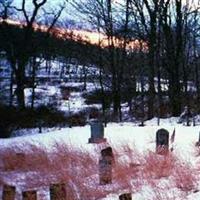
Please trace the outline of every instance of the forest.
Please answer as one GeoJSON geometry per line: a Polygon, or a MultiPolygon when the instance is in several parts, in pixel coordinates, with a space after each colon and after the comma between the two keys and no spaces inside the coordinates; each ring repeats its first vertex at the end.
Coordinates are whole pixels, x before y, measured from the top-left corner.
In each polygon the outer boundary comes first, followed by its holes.
{"type": "MultiPolygon", "coordinates": [[[[92,77],[93,81],[99,84],[99,89],[93,97],[102,105],[98,117],[105,121],[124,121],[123,103],[127,105],[128,115],[143,122],[154,117],[162,118],[180,116],[184,109],[192,116],[199,114],[200,90],[200,22],[199,3],[194,1],[168,0],[131,0],[117,1],[105,0],[63,1],[53,10],[47,11],[45,7],[47,0],[40,1],[32,0],[32,13],[26,6],[27,2],[23,0],[17,7],[12,0],[6,1],[0,0],[0,50],[2,63],[7,62],[6,66],[10,71],[8,77],[9,83],[6,90],[2,85],[1,102],[1,115],[5,122],[5,110],[13,109],[11,113],[31,112],[38,109],[38,105],[34,103],[36,96],[37,83],[40,79],[41,62],[46,61],[46,70],[50,75],[52,65],[47,63],[57,59],[62,65],[59,78],[61,82],[63,70],[75,61],[75,65],[80,65],[84,68],[96,67],[98,74],[92,77]],[[99,35],[97,42],[93,43],[90,37],[86,41],[82,35],[75,35],[73,31],[77,29],[73,22],[62,16],[65,12],[70,12],[70,8],[83,22],[82,26],[92,33],[99,35]],[[25,88],[32,88],[31,106],[26,105],[25,88]]],[[[84,78],[85,85],[90,75],[90,70],[84,70],[84,78]]],[[[2,72],[1,79],[4,82],[5,76],[2,72]]],[[[49,79],[49,84],[54,79],[49,79]]]]}

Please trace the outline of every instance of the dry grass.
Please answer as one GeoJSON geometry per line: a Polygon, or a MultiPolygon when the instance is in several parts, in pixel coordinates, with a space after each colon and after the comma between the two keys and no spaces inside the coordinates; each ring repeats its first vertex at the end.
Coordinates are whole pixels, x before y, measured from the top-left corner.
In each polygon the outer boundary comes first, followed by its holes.
{"type": "Polygon", "coordinates": [[[142,161],[142,157],[138,151],[133,147],[132,149],[129,145],[123,144],[125,145],[120,146],[120,148],[114,148],[115,164],[114,163],[113,174],[113,182],[119,183],[118,184],[118,190],[128,189],[128,191],[136,191],[138,188],[139,190],[139,183],[137,180],[139,177],[139,171],[141,168],[142,161]],[[132,180],[134,180],[134,185],[132,181],[132,180]]]}
{"type": "MultiPolygon", "coordinates": [[[[31,188],[38,188],[44,186],[49,186],[56,183],[67,183],[65,189],[70,200],[87,200],[98,199],[104,197],[109,193],[113,193],[125,190],[133,193],[140,191],[143,186],[146,185],[150,186],[153,190],[153,199],[164,200],[172,200],[176,199],[176,194],[168,196],[165,192],[165,198],[162,193],[168,189],[169,185],[167,185],[160,187],[157,183],[162,179],[169,178],[172,182],[169,187],[174,187],[184,192],[188,192],[196,188],[197,182],[195,171],[189,164],[181,162],[178,158],[171,153],[162,156],[151,152],[144,154],[139,153],[136,148],[126,145],[122,145],[121,148],[114,148],[113,151],[114,156],[113,167],[113,183],[117,183],[108,188],[101,187],[99,184],[98,169],[99,171],[98,161],[100,158],[100,149],[97,148],[93,153],[84,150],[80,148],[74,148],[71,146],[59,142],[54,145],[52,152],[48,152],[42,147],[38,147],[33,145],[29,147],[25,154],[19,153],[22,152],[18,149],[13,150],[8,149],[0,154],[3,155],[4,167],[3,174],[8,174],[12,172],[26,173],[23,179],[17,181],[22,181],[31,188]]],[[[4,179],[0,178],[0,184],[4,184],[4,179]]]]}
{"type": "MultiPolygon", "coordinates": [[[[81,149],[75,149],[70,146],[63,143],[55,143],[54,147],[52,152],[46,152],[45,148],[34,146],[29,146],[29,147],[25,154],[20,153],[16,148],[14,152],[12,149],[8,149],[4,152],[0,152],[3,156],[4,168],[0,170],[5,174],[14,173],[23,173],[26,175],[22,179],[17,181],[21,181],[30,188],[38,188],[44,186],[49,186],[53,183],[69,183],[66,185],[67,195],[71,200],[75,200],[79,199],[84,200],[88,199],[104,197],[107,193],[98,187],[98,179],[96,175],[98,171],[98,159],[94,159],[93,155],[88,152],[81,149]]],[[[4,184],[4,180],[2,180],[2,185],[4,184]]]]}
{"type": "Polygon", "coordinates": [[[46,168],[47,165],[48,167],[49,161],[49,160],[46,152],[44,148],[39,148],[33,145],[31,145],[30,147],[29,145],[29,150],[25,153],[21,150],[16,148],[14,152],[13,149],[6,149],[6,151],[2,152],[1,152],[3,160],[4,165],[4,169],[2,170],[9,171],[24,171],[22,172],[31,171],[40,171],[46,168]]]}
{"type": "Polygon", "coordinates": [[[196,171],[191,165],[191,164],[184,162],[179,162],[174,169],[173,178],[175,184],[175,188],[176,187],[180,189],[185,192],[189,192],[196,189],[197,185],[197,179],[198,175],[196,171]]]}
{"type": "Polygon", "coordinates": [[[157,154],[152,152],[148,152],[147,155],[144,156],[145,162],[145,164],[143,170],[143,174],[147,177],[156,178],[154,179],[159,179],[165,177],[169,177],[172,172],[172,170],[174,167],[174,163],[176,162],[176,158],[171,154],[170,153],[163,156],[157,154]]]}

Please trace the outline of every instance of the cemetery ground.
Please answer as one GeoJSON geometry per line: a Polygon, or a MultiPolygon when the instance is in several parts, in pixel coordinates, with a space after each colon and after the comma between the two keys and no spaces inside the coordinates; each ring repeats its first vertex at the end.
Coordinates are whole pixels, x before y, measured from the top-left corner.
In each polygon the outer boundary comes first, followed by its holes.
{"type": "Polygon", "coordinates": [[[161,126],[155,126],[156,119],[145,122],[146,127],[139,127],[132,123],[109,123],[105,130],[104,138],[107,140],[101,143],[88,143],[91,133],[89,125],[81,127],[64,128],[40,134],[35,134],[28,136],[16,137],[8,139],[0,139],[0,200],[5,192],[5,185],[11,186],[15,187],[15,200],[27,199],[48,200],[94,200],[110,200],[125,199],[148,200],[200,200],[200,179],[199,175],[200,167],[200,150],[197,144],[199,137],[199,126],[194,126],[187,127],[181,124],[177,124],[177,118],[171,118],[169,119],[161,120],[161,126]],[[156,132],[162,128],[166,129],[169,133],[169,152],[163,155],[156,153],[156,132]],[[107,180],[105,177],[105,171],[101,171],[100,163],[105,157],[107,164],[111,166],[107,180]],[[28,191],[31,191],[31,198],[24,193],[28,191]],[[111,151],[108,156],[104,154],[107,150],[111,151]],[[101,182],[103,173],[103,180],[108,182],[101,182]],[[63,191],[55,193],[56,190],[63,191]]]}
{"type": "MultiPolygon", "coordinates": [[[[58,74],[49,81],[44,71],[38,74],[43,77],[38,82],[35,92],[35,104],[36,110],[18,113],[14,108],[3,113],[13,117],[5,120],[3,126],[7,122],[16,128],[16,123],[20,129],[10,132],[12,137],[5,139],[0,139],[0,199],[5,200],[125,200],[131,199],[142,200],[200,200],[200,183],[199,179],[200,163],[200,148],[196,145],[199,139],[200,116],[196,116],[195,120],[196,126],[185,126],[184,123],[178,124],[179,118],[170,118],[160,119],[160,126],[157,126],[157,118],[144,122],[145,127],[137,127],[141,122],[129,114],[127,101],[122,104],[123,118],[126,123],[109,123],[105,129],[105,136],[96,139],[92,136],[88,121],[92,118],[97,118],[101,109],[101,104],[98,98],[100,87],[97,82],[92,81],[95,75],[91,71],[92,77],[87,81],[85,89],[78,70],[71,74],[72,78],[67,75],[61,80],[58,74]],[[169,132],[167,145],[168,153],[160,156],[156,143],[156,134],[158,130],[164,128],[169,132]],[[111,149],[110,156],[105,155],[106,149],[111,149]]],[[[25,100],[27,108],[31,106],[32,88],[25,88],[25,100]]],[[[166,90],[167,84],[163,81],[163,90],[166,90]]],[[[165,141],[162,139],[158,141],[163,145],[165,141]]],[[[2,100],[7,100],[2,94],[2,100]]],[[[138,84],[138,91],[142,87],[138,84]]],[[[9,89],[8,85],[2,88],[9,89]]],[[[108,97],[108,107],[110,102],[108,97]]]]}

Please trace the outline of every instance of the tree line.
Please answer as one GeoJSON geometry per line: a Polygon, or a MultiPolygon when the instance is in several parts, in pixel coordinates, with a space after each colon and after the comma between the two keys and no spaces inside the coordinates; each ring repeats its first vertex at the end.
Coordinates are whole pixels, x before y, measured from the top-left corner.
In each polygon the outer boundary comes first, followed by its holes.
{"type": "Polygon", "coordinates": [[[164,105],[168,102],[168,111],[172,116],[179,116],[184,106],[190,107],[199,112],[200,92],[199,84],[200,62],[200,28],[200,24],[199,2],[190,0],[185,1],[179,0],[125,0],[121,1],[101,0],[91,0],[83,1],[77,0],[72,3],[74,6],[97,31],[102,32],[107,36],[108,50],[110,54],[109,59],[109,64],[112,82],[113,106],[115,116],[121,120],[121,98],[122,90],[126,89],[130,96],[130,100],[137,97],[136,82],[141,82],[141,94],[140,98],[145,106],[141,109],[143,114],[147,113],[146,119],[150,119],[155,116],[161,116],[164,105]],[[129,42],[138,40],[139,48],[129,49],[129,42]],[[168,87],[167,91],[163,91],[163,80],[167,80],[168,87]],[[148,89],[144,88],[146,80],[148,84],[148,89]],[[192,88],[189,86],[192,81],[192,88]],[[115,41],[118,37],[118,42],[115,41]]]}
{"type": "MultiPolygon", "coordinates": [[[[45,16],[48,26],[46,33],[40,33],[45,39],[45,44],[43,48],[43,54],[46,48],[46,57],[53,55],[67,57],[75,57],[85,65],[94,64],[98,67],[100,72],[98,78],[101,88],[101,94],[102,110],[105,118],[107,110],[106,101],[106,88],[110,88],[111,91],[113,116],[116,120],[123,121],[122,104],[124,101],[128,102],[130,113],[138,113],[142,120],[146,119],[150,119],[155,116],[161,117],[167,114],[174,116],[180,115],[182,109],[186,106],[199,112],[200,92],[199,80],[200,67],[200,19],[199,6],[198,2],[190,0],[184,2],[180,0],[124,0],[120,1],[104,0],[76,0],[61,4],[58,10],[50,17],[47,11],[45,16]],[[84,19],[84,23],[89,23],[93,31],[106,36],[106,46],[99,36],[99,43],[93,46],[89,44],[83,45],[82,41],[75,43],[69,40],[60,40],[52,37],[52,31],[58,19],[70,3],[78,14],[84,19]],[[50,46],[54,49],[54,53],[48,50],[50,46]],[[167,84],[167,89],[163,88],[167,84]]],[[[5,50],[7,58],[11,65],[16,82],[17,88],[16,92],[18,105],[21,109],[25,107],[24,97],[25,79],[25,70],[28,63],[32,59],[38,57],[38,50],[42,45],[35,36],[34,29],[34,25],[38,20],[39,13],[48,0],[39,1],[33,0],[33,11],[31,15],[26,9],[26,1],[22,0],[20,9],[12,6],[12,0],[9,1],[1,1],[1,17],[3,20],[1,24],[1,49],[5,50]],[[16,38],[15,32],[10,29],[6,20],[13,11],[16,16],[18,12],[24,16],[25,22],[22,29],[18,29],[19,34],[16,38]]],[[[33,80],[37,63],[33,63],[33,80]]]]}

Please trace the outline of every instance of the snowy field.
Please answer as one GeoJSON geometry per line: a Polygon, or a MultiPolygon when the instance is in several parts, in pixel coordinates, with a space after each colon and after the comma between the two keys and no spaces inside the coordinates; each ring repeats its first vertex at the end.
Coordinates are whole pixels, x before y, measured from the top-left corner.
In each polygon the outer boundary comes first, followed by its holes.
{"type": "MultiPolygon", "coordinates": [[[[161,121],[161,127],[154,126],[156,120],[147,121],[145,127],[138,127],[132,123],[120,123],[122,124],[110,123],[105,129],[105,138],[107,138],[107,143],[101,144],[89,144],[88,140],[90,137],[90,126],[69,128],[64,128],[60,130],[56,130],[41,134],[37,134],[29,136],[25,136],[8,139],[0,139],[0,150],[2,158],[3,158],[2,152],[11,151],[26,153],[34,146],[44,149],[49,155],[55,150],[55,144],[65,144],[75,149],[79,149],[90,154],[94,160],[98,161],[100,154],[100,150],[106,147],[111,146],[114,150],[114,157],[116,152],[118,152],[117,158],[119,162],[128,163],[132,162],[137,163],[146,162],[147,160],[140,161],[143,159],[139,155],[143,156],[151,154],[156,157],[155,150],[156,145],[155,143],[156,131],[161,128],[164,128],[168,130],[171,136],[175,127],[175,139],[173,144],[170,143],[170,148],[173,148],[172,155],[178,157],[182,163],[187,163],[192,168],[197,179],[193,188],[186,191],[176,187],[173,181],[173,176],[157,178],[153,177],[150,178],[153,183],[150,184],[145,178],[141,181],[141,177],[136,181],[140,181],[140,187],[136,189],[129,189],[132,193],[133,200],[151,200],[158,199],[167,200],[165,199],[178,200],[200,200],[200,183],[199,179],[200,161],[197,148],[194,144],[198,141],[200,128],[199,126],[193,127],[186,127],[182,125],[176,125],[176,118],[172,119],[164,120],[161,121]],[[132,161],[123,149],[126,145],[132,150],[133,156],[132,161]],[[153,187],[154,184],[160,187],[153,187]],[[158,192],[160,196],[158,198],[158,192]]],[[[21,171],[8,171],[2,170],[0,174],[2,181],[8,184],[17,186],[17,195],[16,200],[21,200],[21,191],[31,188],[27,184],[27,180],[26,176],[36,176],[33,172],[21,171]]],[[[98,170],[91,178],[92,184],[96,184],[96,187],[100,187],[111,192],[105,195],[105,198],[92,198],[87,200],[97,199],[108,200],[117,200],[120,193],[127,190],[129,188],[124,188],[115,190],[116,184],[113,180],[112,184],[105,186],[98,186],[98,170]]],[[[49,200],[49,190],[47,186],[37,188],[39,200],[49,200]]],[[[1,170],[4,167],[3,161],[1,159],[1,170]]],[[[92,166],[88,166],[89,169],[92,166]]],[[[135,179],[132,176],[131,179],[135,179]]]]}

